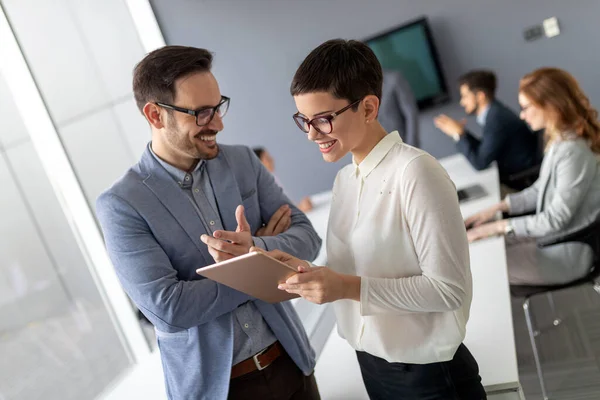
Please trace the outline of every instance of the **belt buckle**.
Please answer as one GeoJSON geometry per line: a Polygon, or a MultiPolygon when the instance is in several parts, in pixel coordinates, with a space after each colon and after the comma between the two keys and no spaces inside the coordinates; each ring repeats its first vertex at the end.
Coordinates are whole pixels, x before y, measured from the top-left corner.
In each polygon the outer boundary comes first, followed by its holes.
{"type": "Polygon", "coordinates": [[[261,371],[268,367],[271,364],[268,364],[264,366],[263,367],[258,359],[258,357],[266,352],[269,348],[269,346],[253,356],[252,358],[254,362],[257,369],[257,370],[261,371]]]}

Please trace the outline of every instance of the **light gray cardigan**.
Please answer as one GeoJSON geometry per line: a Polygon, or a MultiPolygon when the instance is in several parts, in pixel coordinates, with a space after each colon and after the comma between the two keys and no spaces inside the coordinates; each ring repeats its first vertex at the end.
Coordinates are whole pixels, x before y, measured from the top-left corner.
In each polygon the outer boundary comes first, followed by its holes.
{"type": "MultiPolygon", "coordinates": [[[[547,236],[576,230],[585,226],[594,221],[600,213],[600,164],[597,155],[593,153],[585,140],[580,139],[558,141],[551,145],[543,161],[538,180],[530,187],[522,191],[508,196],[509,211],[511,215],[527,213],[535,210],[535,215],[512,218],[509,221],[517,237],[541,238],[547,236]]],[[[577,278],[585,274],[591,263],[591,250],[589,246],[578,243],[569,243],[538,250],[538,257],[543,267],[553,269],[566,280],[577,278]]]]}

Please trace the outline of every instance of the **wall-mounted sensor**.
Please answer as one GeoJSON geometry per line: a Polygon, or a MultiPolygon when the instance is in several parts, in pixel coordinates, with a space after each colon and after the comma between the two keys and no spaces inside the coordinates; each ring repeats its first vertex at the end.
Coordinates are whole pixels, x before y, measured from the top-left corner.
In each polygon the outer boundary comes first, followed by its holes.
{"type": "Polygon", "coordinates": [[[552,17],[544,20],[543,23],[544,30],[546,37],[550,38],[556,36],[560,34],[560,30],[557,18],[556,17],[552,17]]]}

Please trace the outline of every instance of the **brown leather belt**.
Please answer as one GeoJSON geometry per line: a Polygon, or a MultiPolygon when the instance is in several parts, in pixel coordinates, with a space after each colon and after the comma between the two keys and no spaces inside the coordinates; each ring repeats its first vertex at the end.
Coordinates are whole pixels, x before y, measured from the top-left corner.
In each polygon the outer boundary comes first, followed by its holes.
{"type": "Polygon", "coordinates": [[[280,343],[277,341],[261,352],[252,357],[240,362],[232,367],[231,374],[231,380],[257,370],[262,370],[266,368],[280,356],[284,354],[284,350],[280,343]]]}

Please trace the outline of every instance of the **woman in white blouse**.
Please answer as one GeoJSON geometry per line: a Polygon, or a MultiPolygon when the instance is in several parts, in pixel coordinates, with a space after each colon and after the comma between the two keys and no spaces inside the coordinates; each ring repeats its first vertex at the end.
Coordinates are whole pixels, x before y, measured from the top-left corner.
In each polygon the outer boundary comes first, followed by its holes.
{"type": "Polygon", "coordinates": [[[464,224],[459,208],[455,186],[439,163],[427,153],[403,143],[398,132],[387,133],[377,120],[382,88],[381,65],[369,47],[358,41],[332,40],[321,45],[310,53],[296,72],[290,89],[299,111],[294,116],[295,122],[319,148],[326,162],[335,162],[352,152],[353,163],[340,170],[334,183],[327,241],[328,267],[316,267],[277,250],[269,254],[302,271],[279,287],[316,303],[334,302],[339,333],[356,351],[366,389],[371,399],[482,399],[486,397],[474,358],[463,344],[472,294],[468,246],[464,224]]]}

